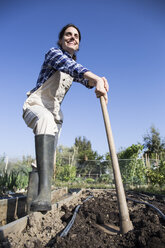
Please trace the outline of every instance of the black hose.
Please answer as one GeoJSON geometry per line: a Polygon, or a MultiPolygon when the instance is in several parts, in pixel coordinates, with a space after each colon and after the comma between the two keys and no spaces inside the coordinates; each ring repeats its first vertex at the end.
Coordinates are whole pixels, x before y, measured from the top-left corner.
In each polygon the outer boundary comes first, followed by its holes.
{"type": "MultiPolygon", "coordinates": [[[[78,211],[81,205],[78,205],[75,209],[74,213],[71,220],[70,221],[66,227],[60,235],[60,237],[65,237],[66,236],[73,225],[78,211]]],[[[84,200],[83,203],[87,201],[88,200],[94,196],[90,196],[84,200]]]]}
{"type": "Polygon", "coordinates": [[[163,219],[164,221],[165,219],[165,215],[157,208],[153,205],[147,202],[140,201],[129,198],[126,198],[127,200],[142,204],[144,204],[151,207],[152,208],[158,212],[163,219]]]}

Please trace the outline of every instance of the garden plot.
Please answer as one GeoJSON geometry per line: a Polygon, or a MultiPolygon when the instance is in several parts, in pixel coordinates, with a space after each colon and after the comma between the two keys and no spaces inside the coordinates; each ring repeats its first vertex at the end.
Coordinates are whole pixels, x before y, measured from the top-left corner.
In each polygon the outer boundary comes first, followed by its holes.
{"type": "Polygon", "coordinates": [[[9,234],[1,243],[0,247],[24,247],[31,248],[36,247],[40,248],[45,247],[53,247],[60,248],[64,247],[71,248],[77,247],[88,248],[125,248],[133,247],[165,248],[165,222],[163,213],[165,212],[164,198],[152,195],[140,194],[132,192],[127,192],[128,202],[128,206],[130,217],[135,229],[123,235],[117,232],[119,225],[119,215],[116,195],[114,190],[84,190],[81,195],[73,200],[64,202],[58,208],[54,208],[49,212],[47,214],[35,213],[30,214],[26,227],[20,234],[14,233],[9,234]],[[61,235],[70,222],[78,205],[80,206],[78,210],[73,224],[70,228],[66,236],[61,237],[61,235]],[[109,225],[116,227],[114,228],[111,229],[112,233],[107,232],[109,225]],[[144,204],[146,202],[157,208],[153,208],[148,205],[144,204]],[[137,201],[143,202],[144,203],[137,203],[137,201]],[[132,201],[134,198],[136,201],[132,201]]]}

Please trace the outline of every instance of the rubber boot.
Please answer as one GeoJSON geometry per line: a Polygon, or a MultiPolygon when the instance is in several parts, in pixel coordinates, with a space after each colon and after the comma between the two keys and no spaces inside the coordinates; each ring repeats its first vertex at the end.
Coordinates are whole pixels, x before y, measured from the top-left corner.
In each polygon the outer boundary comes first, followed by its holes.
{"type": "Polygon", "coordinates": [[[31,205],[30,210],[34,212],[35,211],[43,212],[51,210],[51,181],[53,173],[54,161],[54,146],[55,136],[51,135],[47,135],[41,134],[42,135],[37,135],[36,134],[35,139],[36,159],[39,179],[39,188],[38,197],[33,201],[31,205]]]}
{"type": "Polygon", "coordinates": [[[27,193],[27,214],[31,213],[30,212],[30,209],[32,201],[33,201],[37,198],[38,194],[38,171],[36,170],[32,170],[34,171],[29,172],[29,179],[27,193]]]}

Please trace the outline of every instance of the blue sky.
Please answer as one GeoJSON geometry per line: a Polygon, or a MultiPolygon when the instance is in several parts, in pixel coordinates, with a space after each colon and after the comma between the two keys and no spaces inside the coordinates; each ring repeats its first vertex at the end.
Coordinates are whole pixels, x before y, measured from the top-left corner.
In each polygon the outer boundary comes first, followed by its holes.
{"type": "MultiPolygon", "coordinates": [[[[165,82],[165,1],[161,0],[76,0],[67,1],[43,0],[16,1],[1,0],[0,5],[0,34],[1,38],[0,55],[0,72],[1,78],[0,83],[1,87],[0,94],[1,115],[0,156],[5,153],[10,158],[20,157],[24,155],[34,155],[34,136],[32,130],[27,127],[22,118],[22,107],[26,97],[26,92],[34,87],[46,52],[52,47],[56,45],[58,34],[62,27],[69,23],[73,23],[79,27],[82,35],[82,39],[78,56],[78,62],[98,75],[106,77],[110,85],[108,109],[116,148],[117,152],[121,149],[143,141],[143,136],[149,129],[151,125],[155,125],[162,137],[165,137],[165,115],[164,106],[165,82]]],[[[75,81],[66,96],[62,105],[62,109],[64,116],[64,122],[59,143],[69,147],[73,145],[76,136],[85,136],[92,144],[92,148],[102,154],[108,153],[108,148],[104,124],[99,100],[95,96],[94,89],[89,90],[75,81]]]]}

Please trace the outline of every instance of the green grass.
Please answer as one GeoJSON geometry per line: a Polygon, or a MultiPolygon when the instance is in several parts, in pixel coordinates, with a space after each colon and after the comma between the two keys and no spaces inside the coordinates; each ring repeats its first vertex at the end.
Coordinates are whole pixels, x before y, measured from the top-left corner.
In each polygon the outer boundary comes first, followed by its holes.
{"type": "Polygon", "coordinates": [[[59,187],[68,187],[68,189],[80,188],[84,188],[99,189],[114,189],[114,185],[112,184],[99,183],[93,182],[89,183],[85,182],[81,183],[83,182],[78,183],[80,182],[68,182],[56,181],[52,184],[54,184],[54,186],[59,187]]]}
{"type": "MultiPolygon", "coordinates": [[[[53,183],[54,186],[57,187],[68,187],[68,189],[80,189],[84,188],[97,189],[115,189],[115,185],[111,183],[101,183],[95,182],[88,180],[84,181],[80,180],[80,182],[67,182],[56,180],[53,183]]],[[[128,190],[132,190],[137,192],[150,193],[154,194],[165,195],[165,186],[161,188],[158,186],[134,186],[128,185],[125,188],[126,192],[128,190]]]]}
{"type": "Polygon", "coordinates": [[[139,187],[135,188],[135,186],[133,190],[139,192],[147,193],[151,193],[157,195],[165,195],[165,186],[161,188],[158,186],[150,186],[146,187],[139,187]]]}

